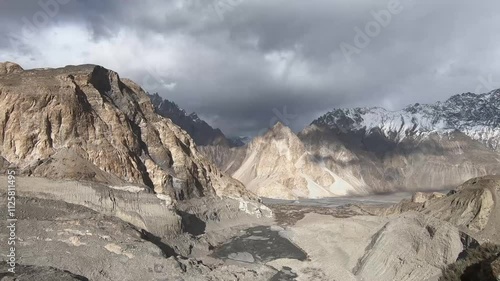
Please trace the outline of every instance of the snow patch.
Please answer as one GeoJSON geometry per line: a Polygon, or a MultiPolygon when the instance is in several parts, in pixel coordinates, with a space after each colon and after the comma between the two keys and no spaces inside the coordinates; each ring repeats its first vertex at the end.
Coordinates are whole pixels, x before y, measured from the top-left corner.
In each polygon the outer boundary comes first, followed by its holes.
{"type": "Polygon", "coordinates": [[[500,91],[496,90],[486,94],[477,95],[470,93],[455,95],[446,101],[428,105],[415,104],[398,111],[390,111],[377,107],[369,108],[337,109],[326,114],[313,122],[313,124],[319,124],[338,129],[343,132],[364,130],[367,135],[378,129],[387,137],[396,141],[401,141],[410,136],[425,137],[434,133],[439,135],[446,136],[456,131],[460,131],[471,138],[484,144],[493,149],[500,149],[500,91]]]}

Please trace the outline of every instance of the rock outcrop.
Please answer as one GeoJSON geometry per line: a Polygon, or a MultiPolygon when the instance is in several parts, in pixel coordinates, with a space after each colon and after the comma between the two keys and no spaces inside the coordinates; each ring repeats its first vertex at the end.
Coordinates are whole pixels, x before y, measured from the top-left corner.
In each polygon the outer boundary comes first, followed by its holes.
{"type": "Polygon", "coordinates": [[[373,236],[369,246],[355,268],[353,272],[364,280],[412,280],[417,281],[435,278],[445,266],[454,262],[463,249],[459,232],[454,226],[442,222],[436,219],[432,219],[413,213],[408,213],[389,222],[373,236]]]}
{"type": "Polygon", "coordinates": [[[442,219],[460,227],[481,242],[493,242],[500,243],[500,207],[498,200],[500,193],[500,176],[484,176],[486,177],[475,178],[468,181],[461,185],[455,192],[443,198],[430,201],[422,207],[421,212],[430,216],[442,219]]]}
{"type": "Polygon", "coordinates": [[[500,280],[500,245],[486,244],[475,248],[466,250],[456,262],[448,266],[444,271],[439,281],[459,281],[468,280],[473,281],[477,280],[484,281],[496,281],[500,280]]]}
{"type": "Polygon", "coordinates": [[[498,281],[500,280],[500,256],[498,256],[496,260],[491,263],[491,270],[493,274],[493,275],[497,280],[498,281]]]}
{"type": "Polygon", "coordinates": [[[309,261],[300,263],[288,261],[275,262],[272,266],[290,266],[301,276],[305,276],[309,273],[315,273],[306,280],[333,280],[351,281],[362,280],[379,281],[394,280],[417,281],[437,280],[445,267],[455,261],[464,248],[460,238],[459,230],[451,224],[427,217],[416,212],[412,212],[389,218],[372,216],[357,216],[343,219],[310,213],[287,231],[293,242],[308,253],[309,261]],[[314,279],[314,276],[322,276],[322,278],[314,279]]]}
{"type": "Polygon", "coordinates": [[[485,177],[474,178],[469,180],[450,192],[445,196],[435,196],[431,193],[426,195],[413,196],[419,200],[410,201],[406,199],[383,212],[384,215],[398,214],[410,211],[418,211],[428,216],[440,219],[449,222],[458,227],[462,231],[473,237],[481,243],[488,242],[500,243],[500,207],[498,200],[500,193],[500,176],[483,176],[485,177]],[[428,200],[420,200],[422,197],[428,200]]]}
{"type": "Polygon", "coordinates": [[[23,71],[23,69],[20,65],[10,62],[1,62],[0,65],[0,75],[2,75],[14,73],[18,73],[23,71]]]}
{"type": "Polygon", "coordinates": [[[430,200],[442,198],[446,196],[445,194],[437,192],[428,193],[422,192],[415,192],[411,199],[411,202],[416,203],[424,203],[429,201],[430,200]]]}
{"type": "Polygon", "coordinates": [[[121,79],[117,73],[96,65],[67,66],[62,68],[26,70],[10,63],[1,64],[0,86],[0,156],[19,169],[22,174],[60,179],[65,178],[100,182],[114,185],[126,182],[144,186],[158,193],[166,194],[176,200],[215,195],[254,198],[241,183],[222,173],[199,153],[191,137],[168,119],[157,115],[147,94],[135,83],[127,79],[121,79]]]}

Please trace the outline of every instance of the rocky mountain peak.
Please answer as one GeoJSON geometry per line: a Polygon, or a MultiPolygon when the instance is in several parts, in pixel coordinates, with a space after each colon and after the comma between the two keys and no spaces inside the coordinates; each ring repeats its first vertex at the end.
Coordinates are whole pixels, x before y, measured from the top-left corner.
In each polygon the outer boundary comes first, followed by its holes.
{"type": "Polygon", "coordinates": [[[0,75],[14,73],[22,72],[24,69],[19,65],[15,63],[6,61],[8,62],[0,62],[0,75]]]}
{"type": "Polygon", "coordinates": [[[295,134],[289,127],[278,121],[273,127],[272,127],[264,134],[263,138],[286,138],[297,137],[295,134]]]}
{"type": "Polygon", "coordinates": [[[224,161],[215,161],[227,171],[232,171],[232,176],[242,182],[253,192],[263,197],[287,199],[296,199],[302,197],[314,198],[329,197],[340,195],[346,195],[354,191],[354,187],[337,176],[335,172],[326,168],[319,154],[309,152],[298,136],[288,127],[279,121],[263,135],[255,138],[246,146],[232,153],[235,159],[221,159],[224,161]]]}
{"type": "Polygon", "coordinates": [[[366,134],[370,134],[375,131],[380,132],[388,138],[398,142],[410,137],[424,137],[430,134],[446,135],[458,131],[495,149],[499,148],[500,130],[500,90],[496,90],[483,94],[465,93],[453,96],[444,102],[437,102],[433,104],[415,104],[398,111],[389,111],[383,108],[376,107],[368,108],[336,109],[315,120],[312,124],[336,130],[343,133],[351,133],[362,132],[366,134]]]}
{"type": "Polygon", "coordinates": [[[162,193],[179,200],[212,195],[251,196],[240,183],[224,175],[200,154],[190,136],[169,120],[156,114],[148,96],[139,85],[128,79],[121,79],[117,73],[100,66],[92,65],[81,65],[50,69],[37,69],[11,72],[7,75],[0,75],[0,156],[7,162],[17,167],[23,174],[54,178],[66,178],[95,181],[110,184],[130,183],[148,187],[158,193],[162,193]]]}

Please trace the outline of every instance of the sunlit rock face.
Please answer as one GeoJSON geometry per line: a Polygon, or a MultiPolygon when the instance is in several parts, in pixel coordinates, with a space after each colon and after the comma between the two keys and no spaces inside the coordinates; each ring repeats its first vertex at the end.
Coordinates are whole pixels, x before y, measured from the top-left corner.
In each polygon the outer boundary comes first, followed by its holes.
{"type": "Polygon", "coordinates": [[[498,174],[500,165],[499,141],[500,137],[500,90],[478,95],[469,93],[453,96],[448,101],[427,105],[415,104],[398,111],[391,111],[381,108],[336,109],[320,117],[296,135],[280,123],[242,148],[227,148],[219,146],[204,147],[202,152],[223,170],[242,182],[253,191],[262,196],[289,199],[301,197],[317,198],[353,194],[365,194],[401,191],[438,190],[452,188],[473,177],[498,174]]]}
{"type": "Polygon", "coordinates": [[[133,183],[170,196],[175,200],[214,195],[254,198],[241,183],[222,173],[199,153],[191,137],[168,119],[156,114],[149,98],[139,85],[127,79],[121,79],[117,73],[96,65],[67,66],[62,68],[25,70],[13,63],[2,63],[0,67],[0,154],[3,163],[15,166],[24,174],[53,178],[60,178],[95,181],[110,184],[133,183]]]}
{"type": "Polygon", "coordinates": [[[499,173],[500,155],[498,146],[500,139],[500,89],[489,93],[478,95],[469,93],[453,96],[448,101],[427,105],[416,104],[399,111],[389,111],[382,108],[370,108],[336,109],[313,121],[311,125],[302,131],[299,136],[309,151],[314,152],[325,165],[340,176],[348,177],[352,175],[360,181],[352,184],[359,189],[364,189],[368,192],[388,192],[400,190],[422,190],[451,188],[473,177],[499,173]]]}

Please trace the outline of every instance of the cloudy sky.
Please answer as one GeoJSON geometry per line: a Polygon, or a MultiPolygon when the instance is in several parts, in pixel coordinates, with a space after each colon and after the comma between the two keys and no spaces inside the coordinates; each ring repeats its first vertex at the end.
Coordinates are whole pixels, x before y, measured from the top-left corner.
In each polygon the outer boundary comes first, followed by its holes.
{"type": "Polygon", "coordinates": [[[318,116],[334,108],[360,106],[381,106],[394,110],[415,102],[426,103],[445,99],[454,94],[466,92],[484,92],[500,87],[500,47],[498,41],[500,33],[500,0],[469,1],[463,0],[200,0],[141,1],[127,0],[116,1],[96,0],[0,0],[0,61],[14,61],[26,68],[49,67],[88,63],[99,64],[119,72],[122,77],[132,78],[150,92],[155,92],[177,103],[188,111],[195,111],[215,127],[219,127],[228,135],[253,135],[278,120],[289,124],[295,130],[300,130],[318,116]]]}

